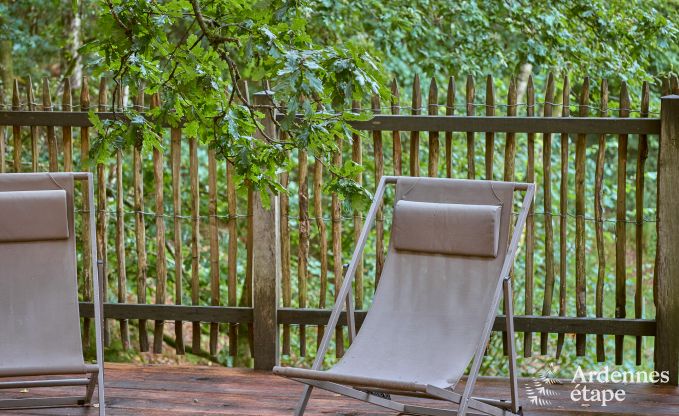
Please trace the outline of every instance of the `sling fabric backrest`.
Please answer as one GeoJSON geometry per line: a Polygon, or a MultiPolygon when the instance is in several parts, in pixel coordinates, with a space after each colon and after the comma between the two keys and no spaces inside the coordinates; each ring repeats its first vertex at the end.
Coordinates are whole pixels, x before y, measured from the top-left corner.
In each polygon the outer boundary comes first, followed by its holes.
{"type": "MultiPolygon", "coordinates": [[[[399,250],[391,243],[372,305],[356,338],[341,360],[329,372],[429,384],[441,387],[454,386],[463,374],[479,343],[499,280],[507,246],[514,184],[502,182],[457,180],[429,178],[398,178],[395,202],[404,201],[501,207],[497,257],[455,255],[399,250]]],[[[440,234],[456,238],[454,229],[440,230],[440,234]]],[[[402,219],[394,218],[397,224],[402,219]]]]}
{"type": "Polygon", "coordinates": [[[34,174],[0,174],[0,197],[5,203],[0,208],[12,206],[8,201],[14,199],[14,207],[22,204],[31,210],[30,215],[35,220],[29,223],[25,215],[18,215],[21,220],[20,225],[7,207],[0,215],[0,230],[12,230],[0,236],[0,359],[0,376],[17,376],[84,372],[84,363],[81,343],[77,291],[76,261],[73,201],[74,184],[72,175],[56,173],[34,174]],[[66,208],[57,215],[52,210],[59,209],[59,192],[65,192],[66,208]],[[44,225],[44,216],[51,220],[48,225],[44,225]],[[25,227],[22,235],[17,225],[25,227]],[[49,195],[37,191],[54,191],[49,195]]]}

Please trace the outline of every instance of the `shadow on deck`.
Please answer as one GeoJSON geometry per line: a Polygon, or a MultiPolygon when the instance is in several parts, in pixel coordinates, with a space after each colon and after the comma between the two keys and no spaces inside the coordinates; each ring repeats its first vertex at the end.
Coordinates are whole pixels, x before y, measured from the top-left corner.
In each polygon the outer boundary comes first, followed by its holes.
{"type": "MultiPolygon", "coordinates": [[[[145,416],[164,415],[228,415],[249,416],[290,415],[302,388],[300,384],[266,373],[249,370],[217,367],[182,366],[142,366],[126,364],[106,364],[107,415],[141,415],[145,416]]],[[[646,384],[608,385],[592,385],[598,388],[621,389],[625,390],[625,400],[621,402],[610,402],[603,408],[598,402],[585,406],[571,400],[570,395],[574,385],[570,383],[548,386],[557,394],[546,398],[550,403],[530,404],[525,384],[532,384],[532,380],[522,379],[520,383],[521,397],[525,415],[679,415],[679,388],[646,384]]],[[[306,415],[334,415],[343,416],[396,415],[391,411],[329,393],[315,390],[306,415]]],[[[0,411],[1,415],[97,415],[97,408],[61,408],[0,411]]],[[[507,380],[495,378],[480,378],[474,395],[501,398],[510,397],[507,380]]],[[[21,397],[28,393],[15,390],[0,392],[0,398],[21,397]]],[[[48,390],[34,389],[30,394],[68,393],[68,388],[48,390]]],[[[404,399],[409,402],[427,402],[419,399],[404,399]]]]}

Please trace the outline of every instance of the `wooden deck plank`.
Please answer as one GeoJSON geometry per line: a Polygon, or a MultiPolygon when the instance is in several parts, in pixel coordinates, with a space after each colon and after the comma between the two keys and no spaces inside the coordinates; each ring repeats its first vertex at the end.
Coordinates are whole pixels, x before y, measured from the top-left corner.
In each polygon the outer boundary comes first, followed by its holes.
{"type": "MultiPolygon", "coordinates": [[[[301,389],[299,384],[264,372],[245,369],[199,366],[166,366],[156,365],[106,364],[107,415],[141,415],[145,416],[168,415],[189,415],[270,416],[291,414],[301,389]]],[[[611,402],[605,407],[595,404],[585,407],[571,401],[569,395],[574,385],[568,382],[550,387],[558,392],[549,405],[537,406],[528,403],[524,384],[531,381],[523,378],[520,383],[521,398],[527,416],[568,415],[664,415],[679,414],[679,388],[646,384],[607,385],[606,388],[623,388],[627,394],[624,402],[611,402]]],[[[326,392],[315,390],[306,415],[313,416],[327,415],[350,416],[395,415],[393,412],[326,392]]],[[[1,415],[63,415],[86,416],[97,414],[97,409],[87,408],[61,408],[0,411],[1,415]]],[[[490,397],[506,398],[510,395],[506,379],[486,377],[478,380],[475,395],[490,397]]],[[[33,389],[29,394],[40,395],[56,395],[74,392],[71,388],[33,389]]],[[[17,390],[0,391],[0,398],[24,397],[28,394],[17,390]]],[[[422,404],[427,403],[441,406],[441,402],[433,402],[420,399],[404,398],[405,402],[422,404]]]]}

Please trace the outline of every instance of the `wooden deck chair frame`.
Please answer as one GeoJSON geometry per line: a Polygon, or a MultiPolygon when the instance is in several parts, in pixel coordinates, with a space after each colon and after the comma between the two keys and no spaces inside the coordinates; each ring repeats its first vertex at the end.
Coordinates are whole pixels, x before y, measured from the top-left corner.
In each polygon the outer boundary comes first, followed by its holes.
{"type": "MultiPolygon", "coordinates": [[[[519,242],[535,192],[535,184],[515,183],[514,191],[525,191],[522,207],[515,224],[492,301],[481,337],[474,354],[471,368],[462,394],[432,385],[377,379],[366,377],[345,376],[340,374],[324,375],[322,380],[314,379],[314,374],[320,370],[334,331],[325,331],[311,370],[283,367],[274,367],[274,373],[304,384],[304,391],[294,410],[294,415],[299,416],[303,415],[314,387],[319,388],[406,414],[441,416],[458,415],[465,416],[469,409],[493,416],[522,414],[518,396],[518,384],[516,372],[516,353],[514,341],[514,333],[511,278],[510,271],[515,258],[519,242]],[[503,294],[505,299],[506,333],[508,340],[509,376],[511,396],[510,401],[476,397],[472,395],[486,346],[489,340],[500,298],[503,294]],[[390,396],[381,393],[420,397],[446,401],[457,404],[459,408],[452,410],[411,405],[392,400],[390,396]]],[[[327,327],[335,328],[345,305],[350,343],[356,334],[355,314],[351,289],[358,262],[364,249],[369,232],[375,221],[376,214],[383,201],[386,185],[398,183],[399,177],[385,175],[380,181],[346,273],[343,283],[338,293],[327,327]]]]}
{"type": "MultiPolygon", "coordinates": [[[[10,409],[48,407],[81,406],[91,404],[94,390],[98,389],[99,416],[105,416],[104,367],[102,333],[103,305],[101,301],[102,293],[99,278],[102,267],[101,261],[92,262],[92,270],[95,334],[97,364],[85,364],[85,371],[90,377],[41,380],[21,380],[0,382],[0,389],[39,388],[81,386],[85,386],[85,394],[81,396],[49,397],[36,397],[16,399],[6,399],[0,400],[0,409],[10,409]]],[[[89,172],[72,173],[74,181],[84,181],[87,185],[87,197],[89,204],[88,220],[90,225],[90,251],[92,259],[97,259],[94,194],[93,187],[93,175],[89,172]]]]}

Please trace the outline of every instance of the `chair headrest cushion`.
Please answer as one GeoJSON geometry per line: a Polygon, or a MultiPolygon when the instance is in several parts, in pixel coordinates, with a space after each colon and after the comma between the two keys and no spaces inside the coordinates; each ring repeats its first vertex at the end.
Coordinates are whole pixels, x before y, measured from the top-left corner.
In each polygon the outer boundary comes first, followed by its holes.
{"type": "Polygon", "coordinates": [[[423,202],[400,200],[395,206],[393,223],[392,240],[395,248],[401,250],[461,256],[488,257],[496,257],[498,252],[500,224],[501,220],[501,205],[473,205],[423,202]]]}
{"type": "Polygon", "coordinates": [[[67,196],[65,190],[42,190],[38,191],[22,191],[0,192],[0,242],[22,242],[69,239],[69,231],[67,209],[67,196]]]}

